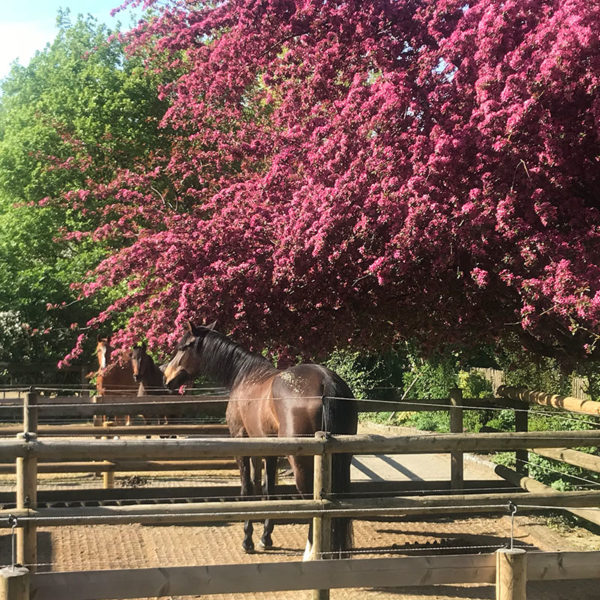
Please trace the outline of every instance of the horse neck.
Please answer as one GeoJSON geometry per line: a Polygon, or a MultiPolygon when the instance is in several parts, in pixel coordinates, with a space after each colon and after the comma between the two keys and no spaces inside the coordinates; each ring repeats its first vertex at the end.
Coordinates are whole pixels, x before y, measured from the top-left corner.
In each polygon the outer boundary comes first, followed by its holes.
{"type": "Polygon", "coordinates": [[[277,369],[266,359],[245,349],[240,345],[221,334],[211,331],[205,337],[201,354],[202,373],[210,377],[219,384],[231,389],[250,377],[259,378],[268,376],[277,373],[277,369]]]}
{"type": "Polygon", "coordinates": [[[99,368],[100,370],[104,368],[108,367],[111,350],[110,346],[107,344],[100,344],[97,349],[97,356],[99,368]]]}
{"type": "Polygon", "coordinates": [[[163,374],[159,367],[155,364],[153,360],[149,357],[147,362],[145,368],[142,378],[142,385],[146,386],[151,389],[152,388],[163,388],[163,374]]]}

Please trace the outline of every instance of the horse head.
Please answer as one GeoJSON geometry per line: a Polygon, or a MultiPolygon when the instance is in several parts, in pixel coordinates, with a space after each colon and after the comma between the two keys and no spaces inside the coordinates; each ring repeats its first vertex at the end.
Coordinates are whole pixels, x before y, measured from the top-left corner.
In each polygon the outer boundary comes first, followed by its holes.
{"type": "Polygon", "coordinates": [[[214,330],[216,322],[214,322],[208,326],[195,326],[190,322],[188,322],[186,331],[177,344],[175,354],[171,360],[164,369],[164,381],[166,386],[171,390],[175,390],[183,385],[187,385],[192,382],[197,375],[201,372],[202,366],[202,349],[205,337],[209,332],[214,330]]]}
{"type": "Polygon", "coordinates": [[[132,347],[131,356],[131,364],[135,381],[139,383],[142,381],[148,363],[148,359],[151,359],[146,350],[146,344],[142,343],[132,347]]]}

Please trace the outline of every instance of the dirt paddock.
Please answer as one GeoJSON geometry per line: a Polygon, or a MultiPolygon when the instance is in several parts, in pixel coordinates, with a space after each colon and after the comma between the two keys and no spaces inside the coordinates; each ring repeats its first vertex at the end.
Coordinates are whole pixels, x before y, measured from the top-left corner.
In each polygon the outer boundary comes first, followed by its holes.
{"type": "MultiPolygon", "coordinates": [[[[307,525],[295,524],[280,524],[275,527],[273,550],[247,555],[241,549],[242,523],[225,523],[205,526],[145,526],[141,525],[44,528],[38,531],[39,569],[56,571],[106,569],[300,560],[305,545],[307,525]]],[[[506,516],[467,518],[437,518],[433,520],[356,521],[354,528],[356,557],[387,557],[397,555],[451,554],[492,552],[509,542],[510,518],[506,516]]],[[[540,517],[516,515],[514,544],[532,550],[587,550],[600,549],[600,538],[583,529],[561,530],[547,528],[540,517]]],[[[416,588],[350,589],[331,590],[331,600],[367,600],[396,599],[451,600],[460,598],[486,600],[495,598],[492,585],[445,585],[416,588]]],[[[531,600],[585,600],[600,599],[600,587],[597,581],[529,583],[527,597],[531,600]]],[[[218,599],[269,600],[273,599],[308,600],[311,596],[310,591],[203,596],[218,599]]],[[[3,564],[10,564],[11,536],[7,533],[0,537],[0,558],[3,564]]],[[[255,540],[259,536],[263,525],[255,526],[255,540]]]]}

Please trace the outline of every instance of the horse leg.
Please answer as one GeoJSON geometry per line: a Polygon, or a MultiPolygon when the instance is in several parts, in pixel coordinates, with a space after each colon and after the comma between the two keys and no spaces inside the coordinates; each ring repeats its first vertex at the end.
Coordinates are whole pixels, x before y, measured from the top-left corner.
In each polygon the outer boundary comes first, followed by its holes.
{"type": "MultiPolygon", "coordinates": [[[[277,457],[265,457],[265,475],[263,489],[263,496],[268,500],[274,491],[277,467],[277,457]]],[[[272,536],[274,525],[273,519],[266,519],[264,523],[264,528],[262,537],[259,544],[265,549],[269,549],[273,547],[272,536]]]]}
{"type": "MultiPolygon", "coordinates": [[[[312,457],[298,457],[290,456],[288,458],[293,470],[295,477],[296,486],[302,498],[307,499],[312,498],[313,488],[313,476],[314,466],[312,457]]],[[[303,562],[314,559],[313,544],[313,528],[311,519],[308,531],[307,542],[303,558],[303,562]]]]}
{"type": "MultiPolygon", "coordinates": [[[[252,493],[252,486],[250,468],[250,459],[247,457],[237,457],[236,460],[240,471],[241,485],[241,494],[242,500],[248,498],[252,493]]],[[[244,539],[242,545],[244,551],[249,553],[254,551],[254,544],[252,540],[253,528],[252,521],[246,521],[244,524],[244,539]]]]}
{"type": "Polygon", "coordinates": [[[261,493],[262,489],[262,458],[256,457],[252,457],[251,460],[252,474],[251,478],[252,482],[252,496],[256,499],[260,498],[261,493]]]}

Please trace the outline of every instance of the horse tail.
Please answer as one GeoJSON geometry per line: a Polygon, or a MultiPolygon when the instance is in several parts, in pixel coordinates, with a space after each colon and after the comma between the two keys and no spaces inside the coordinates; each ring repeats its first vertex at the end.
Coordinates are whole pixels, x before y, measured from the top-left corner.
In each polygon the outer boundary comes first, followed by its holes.
{"type": "MultiPolygon", "coordinates": [[[[332,373],[331,381],[328,381],[324,387],[323,406],[323,427],[325,431],[334,434],[355,434],[357,430],[358,413],[357,403],[352,400],[354,397],[348,385],[336,374],[332,373]]],[[[347,493],[350,489],[350,471],[352,454],[332,454],[332,495],[347,493]]],[[[352,523],[349,517],[332,519],[331,548],[335,554],[341,555],[352,548],[352,523]]]]}

